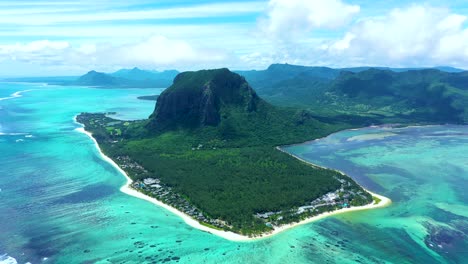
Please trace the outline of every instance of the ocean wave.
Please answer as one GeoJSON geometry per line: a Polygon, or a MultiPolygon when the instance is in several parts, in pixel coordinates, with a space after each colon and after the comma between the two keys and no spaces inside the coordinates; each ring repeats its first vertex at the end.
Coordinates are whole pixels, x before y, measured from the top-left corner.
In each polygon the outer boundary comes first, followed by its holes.
{"type": "MultiPolygon", "coordinates": [[[[28,133],[6,133],[0,132],[0,136],[14,136],[28,135],[28,133]]],[[[25,136],[27,137],[29,136],[25,136]]]]}
{"type": "Polygon", "coordinates": [[[389,137],[396,136],[397,134],[389,132],[382,132],[384,133],[379,133],[365,134],[351,137],[347,139],[348,142],[355,141],[360,141],[377,140],[384,139],[389,137]]]}
{"type": "Polygon", "coordinates": [[[28,89],[30,90],[26,90],[18,91],[12,94],[8,97],[6,97],[0,98],[0,101],[11,99],[18,98],[18,97],[22,97],[22,93],[29,92],[34,90],[36,89],[28,89]]]}
{"type": "Polygon", "coordinates": [[[7,255],[8,254],[3,254],[5,255],[0,255],[0,264],[17,264],[17,263],[16,259],[12,257],[7,255]]]}

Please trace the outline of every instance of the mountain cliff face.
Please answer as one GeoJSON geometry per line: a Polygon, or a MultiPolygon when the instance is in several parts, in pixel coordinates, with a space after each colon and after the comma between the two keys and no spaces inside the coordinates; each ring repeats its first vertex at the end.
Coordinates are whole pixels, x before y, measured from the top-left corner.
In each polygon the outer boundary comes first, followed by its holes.
{"type": "Polygon", "coordinates": [[[205,70],[194,72],[185,72],[180,74],[174,79],[174,83],[159,96],[157,102],[155,110],[151,116],[150,126],[161,128],[213,126],[217,126],[220,122],[223,112],[228,112],[234,110],[248,113],[256,110],[257,105],[260,100],[253,89],[249,85],[243,77],[226,69],[217,69],[215,70],[205,70]]]}

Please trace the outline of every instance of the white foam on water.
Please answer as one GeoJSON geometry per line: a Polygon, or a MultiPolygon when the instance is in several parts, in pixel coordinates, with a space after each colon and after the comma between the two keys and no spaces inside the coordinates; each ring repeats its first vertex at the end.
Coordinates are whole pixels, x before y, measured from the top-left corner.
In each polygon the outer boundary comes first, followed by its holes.
{"type": "Polygon", "coordinates": [[[362,141],[377,140],[384,139],[389,137],[396,136],[397,134],[389,132],[385,132],[381,133],[375,133],[360,135],[351,137],[347,139],[348,142],[355,141],[362,141]]]}
{"type": "Polygon", "coordinates": [[[22,93],[33,91],[35,89],[28,89],[30,90],[26,90],[18,91],[12,94],[8,97],[0,98],[0,101],[5,100],[21,97],[22,95],[22,93]]]}
{"type": "Polygon", "coordinates": [[[11,97],[6,97],[0,98],[0,101],[5,100],[11,99],[15,97],[9,96],[11,97]]]}
{"type": "Polygon", "coordinates": [[[15,258],[12,257],[7,255],[8,254],[3,254],[5,255],[0,255],[0,264],[16,264],[18,263],[15,258]]]}
{"type": "MultiPolygon", "coordinates": [[[[24,135],[29,135],[26,133],[6,133],[0,132],[0,136],[17,136],[24,135]]],[[[29,136],[25,136],[27,137],[29,136]]]]}

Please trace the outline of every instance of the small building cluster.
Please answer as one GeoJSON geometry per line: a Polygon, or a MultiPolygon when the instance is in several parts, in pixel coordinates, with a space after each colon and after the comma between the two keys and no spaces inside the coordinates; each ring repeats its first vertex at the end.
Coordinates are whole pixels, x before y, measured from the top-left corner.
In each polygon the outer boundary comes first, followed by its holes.
{"type": "Polygon", "coordinates": [[[326,211],[334,210],[351,207],[350,201],[355,197],[360,196],[365,197],[360,190],[355,190],[350,182],[344,179],[338,178],[341,184],[340,188],[333,192],[330,192],[314,200],[308,204],[287,211],[267,212],[256,213],[254,217],[264,220],[266,225],[274,228],[283,224],[281,221],[287,217],[295,216],[299,219],[303,216],[311,217],[326,211]]]}
{"type": "Polygon", "coordinates": [[[140,178],[149,175],[149,172],[142,166],[136,162],[132,160],[129,156],[118,156],[114,158],[114,159],[119,166],[121,168],[132,175],[133,176],[140,178]]]}
{"type": "Polygon", "coordinates": [[[154,178],[144,178],[146,179],[136,181],[131,184],[133,188],[140,191],[181,211],[195,219],[200,222],[209,224],[216,227],[221,228],[230,227],[225,221],[218,219],[213,219],[206,216],[203,212],[193,205],[192,205],[184,198],[180,195],[174,192],[172,188],[161,183],[160,179],[154,178]]]}
{"type": "MultiPolygon", "coordinates": [[[[155,198],[181,211],[202,223],[205,223],[221,229],[233,227],[221,219],[213,219],[209,217],[196,207],[188,202],[185,198],[178,194],[169,186],[164,185],[161,180],[155,177],[154,173],[150,173],[142,166],[133,160],[128,156],[115,156],[111,158],[128,174],[134,178],[143,179],[132,182],[131,187],[147,195],[155,198]]],[[[96,114],[82,113],[77,117],[77,121],[86,125],[87,130],[103,131],[104,133],[95,136],[97,141],[106,143],[111,148],[121,141],[121,133],[129,123],[120,121],[113,121],[109,122],[110,119],[105,115],[115,113],[106,113],[96,114]]],[[[199,150],[203,148],[202,143],[192,150],[199,150]]]]}

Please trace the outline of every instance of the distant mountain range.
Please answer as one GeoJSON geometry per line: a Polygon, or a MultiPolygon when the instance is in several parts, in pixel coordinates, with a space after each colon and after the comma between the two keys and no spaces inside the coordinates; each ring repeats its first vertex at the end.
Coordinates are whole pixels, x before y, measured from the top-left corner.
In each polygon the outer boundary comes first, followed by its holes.
{"type": "Polygon", "coordinates": [[[240,72],[263,99],[277,105],[303,107],[321,116],[332,116],[343,115],[364,117],[382,122],[428,121],[433,122],[468,122],[468,71],[447,67],[440,67],[429,69],[402,69],[362,67],[358,68],[334,69],[323,67],[308,67],[283,64],[276,64],[263,71],[250,71],[240,72]]]}
{"type": "MultiPolygon", "coordinates": [[[[265,101],[280,106],[297,107],[308,110],[316,116],[342,120],[352,124],[416,122],[437,122],[464,123],[468,122],[468,71],[449,67],[421,68],[407,68],[363,67],[336,69],[325,67],[314,67],[283,64],[273,64],[265,70],[237,71],[265,101]]],[[[135,68],[131,69],[122,69],[112,73],[106,73],[91,71],[80,77],[55,77],[7,79],[9,81],[50,83],[48,84],[88,86],[104,88],[165,88],[172,85],[179,72],[174,70],[158,72],[135,68]]],[[[211,104],[200,104],[206,112],[206,120],[220,118],[210,114],[211,104]]],[[[139,99],[157,100],[153,95],[139,99]]],[[[191,84],[198,84],[197,80],[192,80],[191,84]]],[[[212,98],[207,95],[206,100],[212,98]]]]}
{"type": "MultiPolygon", "coordinates": [[[[112,73],[108,73],[98,72],[93,70],[81,76],[38,77],[4,78],[2,81],[21,82],[46,83],[60,85],[72,85],[95,86],[106,88],[165,88],[170,86],[179,72],[176,70],[159,71],[143,70],[136,67],[131,69],[122,69],[112,73]]],[[[322,85],[323,82],[327,82],[334,79],[339,76],[341,72],[346,71],[357,73],[371,69],[387,70],[395,72],[402,72],[426,69],[428,68],[399,68],[377,67],[361,67],[336,69],[325,67],[302,66],[286,64],[273,64],[264,70],[235,71],[239,74],[245,77],[253,87],[257,90],[259,94],[267,94],[279,87],[287,87],[295,77],[298,82],[310,82],[312,79],[312,86],[317,85],[322,85]]],[[[442,66],[431,68],[445,72],[452,73],[456,73],[463,72],[464,70],[451,67],[442,66]]]]}
{"type": "Polygon", "coordinates": [[[179,72],[175,70],[169,70],[160,72],[155,71],[142,70],[136,67],[132,69],[122,69],[112,73],[104,73],[95,71],[91,71],[81,76],[53,77],[36,77],[14,78],[7,78],[3,81],[24,82],[47,83],[49,84],[66,85],[95,86],[105,88],[165,88],[171,85],[175,77],[179,72]]]}
{"type": "MultiPolygon", "coordinates": [[[[459,73],[465,70],[445,66],[430,68],[400,68],[378,67],[367,67],[341,68],[336,69],[334,68],[309,66],[304,66],[285,64],[272,64],[265,70],[235,71],[245,77],[248,81],[256,90],[260,94],[262,94],[262,90],[267,90],[275,89],[271,86],[277,86],[282,82],[297,78],[301,80],[306,79],[315,81],[327,81],[332,80],[339,76],[341,72],[351,72],[358,73],[371,69],[386,70],[394,72],[404,72],[417,70],[432,69],[450,73],[459,73]]],[[[285,83],[279,86],[288,85],[285,83]]]]}
{"type": "Polygon", "coordinates": [[[120,88],[165,88],[171,85],[174,78],[179,72],[174,70],[160,72],[143,70],[136,68],[130,69],[122,69],[116,72],[110,74],[91,71],[80,77],[74,82],[71,83],[75,85],[92,86],[120,88]]]}
{"type": "Polygon", "coordinates": [[[168,70],[160,72],[156,71],[144,70],[140,69],[136,67],[132,69],[122,69],[110,74],[112,76],[126,79],[131,80],[137,80],[141,81],[152,80],[161,80],[168,81],[168,80],[172,83],[173,79],[179,74],[179,72],[175,70],[168,70]]]}

